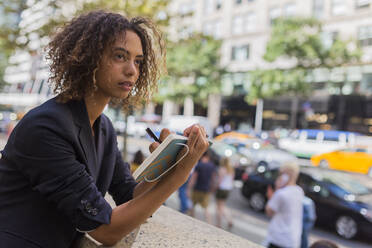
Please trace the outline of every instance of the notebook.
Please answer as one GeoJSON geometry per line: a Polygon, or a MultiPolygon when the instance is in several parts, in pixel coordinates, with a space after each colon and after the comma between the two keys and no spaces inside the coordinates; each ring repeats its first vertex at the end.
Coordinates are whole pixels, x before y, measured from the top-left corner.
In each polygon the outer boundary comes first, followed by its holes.
{"type": "Polygon", "coordinates": [[[133,174],[133,176],[138,183],[144,180],[149,182],[153,182],[158,180],[175,166],[187,155],[188,151],[188,147],[186,143],[188,139],[187,137],[175,134],[169,134],[166,138],[143,162],[133,174]],[[185,147],[187,152],[181,157],[177,161],[177,156],[180,150],[185,147]]]}

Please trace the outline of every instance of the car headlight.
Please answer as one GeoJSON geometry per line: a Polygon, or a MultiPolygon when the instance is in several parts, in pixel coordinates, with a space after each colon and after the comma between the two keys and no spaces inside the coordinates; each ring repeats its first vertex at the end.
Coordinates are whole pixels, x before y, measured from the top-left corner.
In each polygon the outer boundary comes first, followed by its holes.
{"type": "Polygon", "coordinates": [[[361,208],[360,212],[362,216],[363,215],[368,221],[372,222],[372,210],[364,208],[361,208]]]}

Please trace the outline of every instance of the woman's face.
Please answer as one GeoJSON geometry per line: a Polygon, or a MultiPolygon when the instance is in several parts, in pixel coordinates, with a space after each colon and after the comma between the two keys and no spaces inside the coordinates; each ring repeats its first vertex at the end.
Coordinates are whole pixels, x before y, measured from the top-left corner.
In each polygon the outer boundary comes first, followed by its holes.
{"type": "Polygon", "coordinates": [[[124,33],[117,36],[115,41],[112,46],[107,46],[104,51],[103,55],[96,73],[96,79],[97,91],[94,93],[110,100],[113,97],[123,99],[127,97],[134,86],[139,76],[140,67],[144,59],[141,41],[138,35],[134,31],[128,30],[124,33]]]}

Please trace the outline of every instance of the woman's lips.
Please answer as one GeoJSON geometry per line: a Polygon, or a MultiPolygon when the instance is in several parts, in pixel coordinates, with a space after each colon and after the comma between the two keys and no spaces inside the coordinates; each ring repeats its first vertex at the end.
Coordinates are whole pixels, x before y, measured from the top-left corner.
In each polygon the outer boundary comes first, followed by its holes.
{"type": "Polygon", "coordinates": [[[120,88],[126,91],[130,91],[132,87],[132,83],[130,82],[121,82],[118,84],[119,88],[120,88]]]}

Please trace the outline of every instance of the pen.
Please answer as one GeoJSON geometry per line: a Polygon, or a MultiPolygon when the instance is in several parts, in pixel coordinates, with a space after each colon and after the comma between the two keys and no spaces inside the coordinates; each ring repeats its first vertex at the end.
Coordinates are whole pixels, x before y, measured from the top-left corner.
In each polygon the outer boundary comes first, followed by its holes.
{"type": "Polygon", "coordinates": [[[150,137],[154,139],[156,142],[161,143],[162,143],[159,139],[153,132],[150,128],[146,128],[146,131],[150,137]]]}

